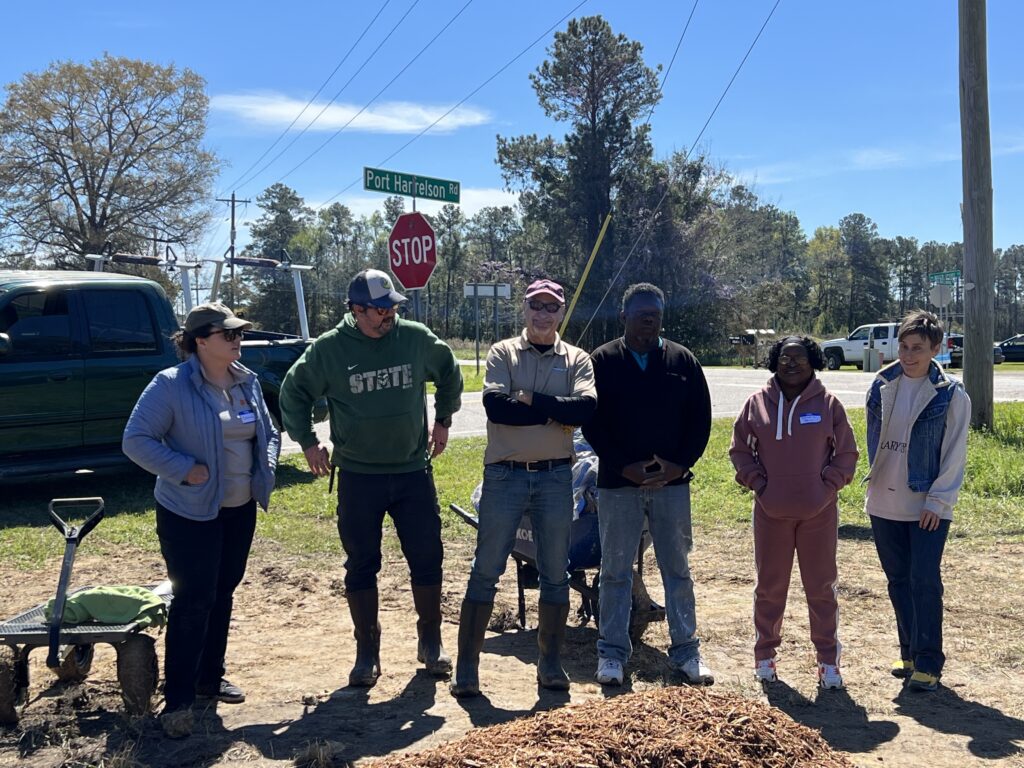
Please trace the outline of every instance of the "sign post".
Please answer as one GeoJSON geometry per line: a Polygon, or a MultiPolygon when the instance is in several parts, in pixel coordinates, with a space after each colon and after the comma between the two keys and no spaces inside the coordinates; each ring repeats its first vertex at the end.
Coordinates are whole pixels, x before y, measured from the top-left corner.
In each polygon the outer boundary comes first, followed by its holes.
{"type": "Polygon", "coordinates": [[[499,337],[499,313],[498,298],[507,299],[511,297],[511,285],[504,283],[464,283],[464,297],[473,297],[476,346],[476,370],[479,375],[480,367],[480,322],[479,303],[481,298],[494,298],[494,322],[495,342],[499,337]]]}

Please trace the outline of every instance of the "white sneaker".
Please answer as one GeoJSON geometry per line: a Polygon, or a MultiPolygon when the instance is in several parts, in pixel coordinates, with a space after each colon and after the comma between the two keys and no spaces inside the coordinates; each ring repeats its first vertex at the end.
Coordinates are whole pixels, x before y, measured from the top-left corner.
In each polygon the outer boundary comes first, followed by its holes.
{"type": "Polygon", "coordinates": [[[600,658],[596,675],[597,682],[603,685],[622,685],[624,675],[622,663],[617,660],[609,658],[600,658]]]}
{"type": "Polygon", "coordinates": [[[844,682],[838,666],[824,663],[818,663],[818,677],[820,686],[825,689],[840,689],[844,688],[844,682]]]}
{"type": "Polygon", "coordinates": [[[755,662],[755,677],[758,681],[766,683],[773,683],[777,681],[777,669],[775,659],[763,659],[755,662]]]}
{"type": "Polygon", "coordinates": [[[691,684],[710,685],[714,684],[714,676],[712,672],[704,663],[700,656],[696,656],[679,665],[673,665],[674,670],[683,676],[687,682],[691,684]]]}

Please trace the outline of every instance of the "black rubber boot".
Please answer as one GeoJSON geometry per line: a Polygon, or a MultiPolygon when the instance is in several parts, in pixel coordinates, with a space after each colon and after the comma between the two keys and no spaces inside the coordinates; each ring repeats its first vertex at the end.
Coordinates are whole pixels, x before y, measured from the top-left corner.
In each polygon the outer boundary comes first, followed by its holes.
{"type": "Polygon", "coordinates": [[[569,689],[570,681],[561,664],[560,653],[565,634],[566,622],[569,608],[568,604],[555,604],[542,601],[538,605],[538,625],[537,636],[539,653],[537,671],[538,684],[545,689],[565,691],[569,689]]]}
{"type": "Polygon", "coordinates": [[[461,607],[455,679],[451,685],[451,693],[457,697],[472,697],[480,694],[479,681],[479,659],[483,645],[485,633],[493,608],[493,603],[477,602],[465,599],[461,607]]]}
{"type": "Polygon", "coordinates": [[[356,640],[356,658],[355,663],[349,675],[349,685],[359,687],[373,687],[381,673],[379,655],[381,629],[378,619],[378,592],[376,588],[347,593],[348,604],[354,627],[354,636],[356,640]]]}
{"type": "Polygon", "coordinates": [[[412,592],[418,617],[417,626],[418,637],[417,660],[424,664],[428,673],[435,677],[448,678],[452,671],[452,660],[443,647],[441,633],[442,616],[441,607],[441,585],[421,586],[412,585],[412,592]]]}

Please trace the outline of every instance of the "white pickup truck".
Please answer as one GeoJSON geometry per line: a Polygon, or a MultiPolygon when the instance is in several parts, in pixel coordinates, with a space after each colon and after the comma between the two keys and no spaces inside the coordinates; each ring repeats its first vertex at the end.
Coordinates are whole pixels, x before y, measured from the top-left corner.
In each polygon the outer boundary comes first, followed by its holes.
{"type": "Polygon", "coordinates": [[[836,370],[845,364],[851,364],[863,369],[863,352],[870,346],[881,352],[883,363],[889,363],[898,357],[898,344],[897,335],[899,323],[878,323],[859,326],[847,337],[820,342],[829,370],[836,370]]]}

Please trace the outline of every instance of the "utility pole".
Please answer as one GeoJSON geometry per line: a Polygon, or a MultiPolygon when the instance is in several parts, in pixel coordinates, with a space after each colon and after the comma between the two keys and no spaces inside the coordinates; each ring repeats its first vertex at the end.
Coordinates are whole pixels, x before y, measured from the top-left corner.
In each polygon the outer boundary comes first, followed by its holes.
{"type": "Polygon", "coordinates": [[[240,200],[236,199],[234,190],[229,199],[217,198],[216,201],[229,203],[231,211],[230,238],[230,243],[228,251],[230,259],[229,265],[230,275],[230,285],[229,304],[234,310],[235,300],[235,276],[234,263],[236,234],[235,219],[235,209],[237,203],[243,203],[247,204],[252,201],[248,199],[240,200]]]}
{"type": "Polygon", "coordinates": [[[976,428],[992,428],[993,418],[994,261],[993,246],[993,202],[987,72],[986,0],[959,0],[959,65],[963,194],[962,212],[964,236],[964,384],[972,402],[971,425],[976,428]]]}

